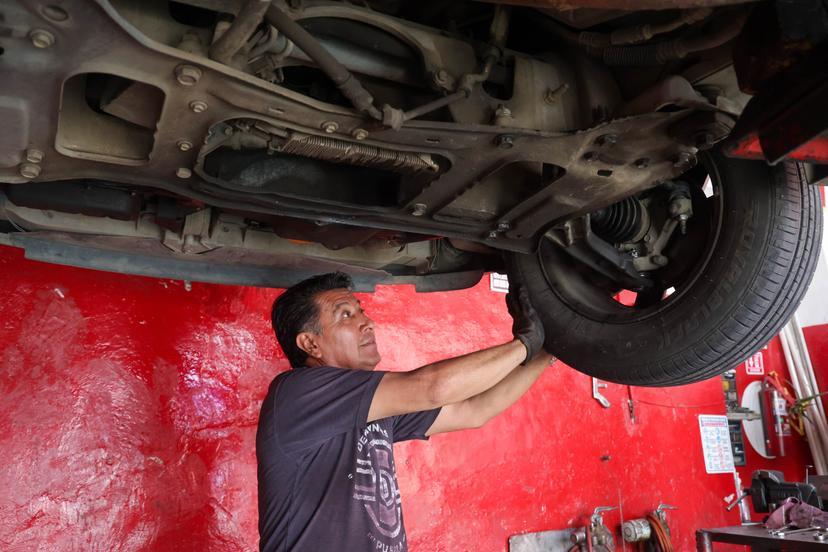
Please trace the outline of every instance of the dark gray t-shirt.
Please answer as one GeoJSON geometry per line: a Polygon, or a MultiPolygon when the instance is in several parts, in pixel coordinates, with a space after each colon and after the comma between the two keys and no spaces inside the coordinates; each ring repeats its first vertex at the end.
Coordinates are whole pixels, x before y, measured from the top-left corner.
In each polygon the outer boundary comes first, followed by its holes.
{"type": "Polygon", "coordinates": [[[365,424],[375,390],[385,372],[315,367],[293,369],[279,375],[272,382],[261,409],[256,442],[258,470],[260,550],[267,552],[300,552],[353,551],[406,552],[407,548],[392,448],[394,442],[412,439],[426,439],[425,433],[437,417],[439,409],[388,418],[365,424]]]}

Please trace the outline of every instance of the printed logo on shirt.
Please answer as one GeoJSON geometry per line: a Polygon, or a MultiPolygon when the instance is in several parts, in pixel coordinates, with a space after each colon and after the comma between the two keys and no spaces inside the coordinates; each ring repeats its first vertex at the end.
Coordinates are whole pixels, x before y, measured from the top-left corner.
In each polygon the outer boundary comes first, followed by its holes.
{"type": "MultiPolygon", "coordinates": [[[[376,530],[387,539],[397,539],[402,533],[403,538],[400,494],[396,480],[391,439],[386,430],[377,422],[368,425],[360,436],[357,443],[356,473],[354,479],[354,499],[362,503],[376,530]]],[[[402,546],[391,546],[388,550],[405,550],[402,546]]],[[[380,541],[375,541],[378,546],[380,541]]]]}

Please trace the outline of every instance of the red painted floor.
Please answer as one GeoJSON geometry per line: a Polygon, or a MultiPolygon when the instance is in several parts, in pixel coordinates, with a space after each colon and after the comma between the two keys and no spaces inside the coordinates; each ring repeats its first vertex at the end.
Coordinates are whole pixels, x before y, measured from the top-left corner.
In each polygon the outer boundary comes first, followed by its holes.
{"type": "MultiPolygon", "coordinates": [[[[182,551],[237,552],[257,549],[256,481],[254,439],[258,408],[271,378],[288,367],[272,336],[268,310],[278,291],[194,283],[190,292],[179,282],[96,272],[26,261],[18,250],[0,246],[0,447],[4,457],[0,470],[0,551],[182,551]]],[[[509,534],[563,528],[582,521],[597,505],[621,506],[605,517],[610,525],[644,515],[662,501],[680,508],[668,515],[677,551],[693,550],[695,528],[738,523],[737,512],[725,513],[723,498],[734,492],[732,475],[706,475],[701,451],[697,415],[724,413],[720,379],[674,389],[646,389],[612,385],[605,391],[613,406],[605,410],[591,398],[590,379],[558,362],[516,406],[480,430],[436,436],[430,441],[398,444],[397,463],[411,551],[506,551],[509,534]],[[631,420],[626,401],[633,396],[635,423],[631,420]]],[[[501,294],[490,292],[486,280],[471,290],[423,295],[407,287],[383,287],[361,299],[375,321],[384,369],[403,370],[508,340],[510,324],[501,294]]],[[[788,479],[801,478],[808,455],[800,440],[791,437],[785,461],[762,462],[753,454],[743,477],[758,466],[785,470],[788,479]]],[[[774,344],[765,365],[782,362],[774,344]]]]}

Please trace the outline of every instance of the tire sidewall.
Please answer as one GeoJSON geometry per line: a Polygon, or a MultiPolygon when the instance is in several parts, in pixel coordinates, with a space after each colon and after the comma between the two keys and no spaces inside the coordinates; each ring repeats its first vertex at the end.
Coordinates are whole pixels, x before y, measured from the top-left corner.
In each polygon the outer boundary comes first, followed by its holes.
{"type": "Polygon", "coordinates": [[[602,322],[580,314],[549,285],[539,255],[521,255],[517,261],[520,277],[528,288],[546,329],[546,348],[568,364],[589,375],[610,381],[643,385],[660,385],[667,381],[676,381],[678,367],[690,360],[697,367],[706,362],[716,363],[716,352],[696,345],[707,342],[718,333],[731,334],[735,346],[752,321],[746,321],[741,327],[737,309],[763,286],[756,280],[769,262],[775,262],[769,247],[775,218],[781,215],[776,201],[785,191],[785,174],[760,162],[729,159],[712,152],[704,160],[709,172],[715,171],[719,181],[722,211],[718,221],[717,235],[704,266],[690,286],[656,314],[642,320],[619,323],[602,322]]]}

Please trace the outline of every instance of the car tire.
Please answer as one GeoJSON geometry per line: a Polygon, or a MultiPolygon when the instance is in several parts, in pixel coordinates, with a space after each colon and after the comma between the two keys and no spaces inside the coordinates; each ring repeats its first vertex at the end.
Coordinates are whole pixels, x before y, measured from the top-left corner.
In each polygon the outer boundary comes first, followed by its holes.
{"type": "Polygon", "coordinates": [[[818,187],[808,185],[801,164],[785,164],[771,167],[761,162],[731,159],[714,152],[699,159],[718,183],[717,202],[720,215],[708,232],[710,248],[695,266],[695,276],[683,289],[640,316],[622,316],[625,306],[618,304],[620,315],[585,312],[568,290],[566,280],[573,272],[573,261],[550,241],[543,240],[536,254],[516,254],[511,261],[513,276],[526,286],[546,329],[545,349],[575,369],[606,381],[641,386],[672,386],[701,381],[734,367],[765,345],[789,319],[801,301],[812,278],[819,255],[822,230],[822,210],[818,187]]]}

